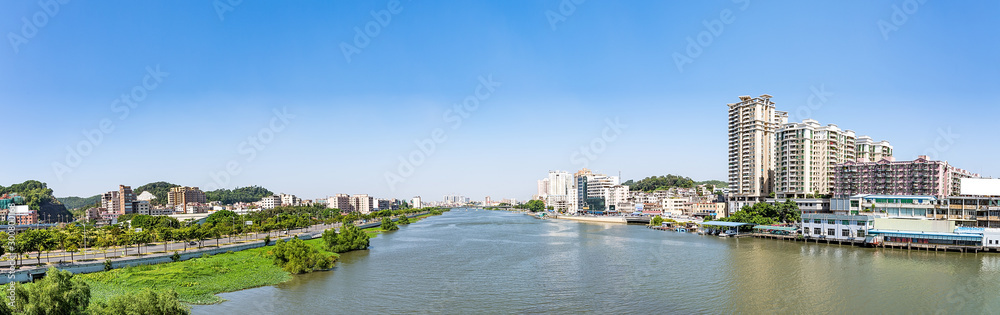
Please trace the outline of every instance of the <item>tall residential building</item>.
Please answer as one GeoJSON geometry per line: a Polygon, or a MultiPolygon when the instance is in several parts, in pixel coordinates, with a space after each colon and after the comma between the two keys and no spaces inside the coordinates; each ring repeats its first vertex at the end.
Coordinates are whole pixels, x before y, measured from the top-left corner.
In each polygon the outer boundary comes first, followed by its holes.
{"type": "Polygon", "coordinates": [[[416,196],[411,199],[411,208],[418,209],[423,207],[420,196],[416,196]]]}
{"type": "Polygon", "coordinates": [[[884,140],[876,142],[869,136],[861,136],[857,138],[856,147],[856,157],[859,159],[864,159],[865,161],[876,162],[885,158],[889,158],[893,156],[893,148],[888,141],[884,140]]]}
{"type": "Polygon", "coordinates": [[[110,191],[103,194],[101,200],[101,208],[105,208],[107,212],[115,215],[116,216],[125,214],[124,212],[120,212],[121,207],[120,205],[121,199],[119,195],[120,191],[110,191]]]}
{"type": "Polygon", "coordinates": [[[549,171],[547,178],[539,181],[539,190],[544,182],[545,187],[545,191],[540,191],[540,196],[547,206],[551,206],[558,211],[569,211],[575,209],[577,200],[575,187],[574,176],[568,172],[564,171],[549,171]]]}
{"type": "Polygon", "coordinates": [[[207,201],[204,193],[197,187],[185,187],[172,187],[168,193],[168,204],[177,206],[179,205],[183,206],[189,203],[206,203],[207,201]]]}
{"type": "Polygon", "coordinates": [[[832,124],[823,127],[816,120],[807,119],[800,123],[791,123],[785,124],[777,131],[777,135],[775,191],[778,198],[803,198],[807,195],[827,195],[833,193],[834,171],[836,165],[855,160],[856,139],[854,131],[848,130],[843,130],[832,124]]]}
{"type": "Polygon", "coordinates": [[[545,178],[537,181],[537,195],[541,197],[548,195],[549,187],[549,178],[545,178]]]}
{"type": "Polygon", "coordinates": [[[618,211],[618,206],[627,203],[628,195],[628,187],[615,187],[621,185],[618,176],[610,176],[602,174],[596,174],[585,168],[574,174],[576,197],[576,204],[575,208],[577,211],[590,212],[618,211]]]}
{"type": "Polygon", "coordinates": [[[337,195],[328,198],[327,204],[327,208],[338,209],[342,212],[350,212],[354,210],[351,204],[351,199],[349,195],[345,194],[335,194],[337,195]]]}
{"type": "Polygon", "coordinates": [[[357,211],[363,214],[369,214],[373,209],[372,201],[373,203],[373,198],[366,194],[361,194],[359,195],[352,195],[350,200],[353,211],[357,211]]]}
{"type": "Polygon", "coordinates": [[[856,162],[849,161],[836,167],[834,194],[836,198],[845,198],[861,194],[934,196],[940,198],[961,195],[961,178],[977,178],[981,176],[950,165],[945,161],[932,161],[922,155],[912,161],[895,161],[891,158],[875,162],[871,162],[860,159],[856,162]]]}
{"type": "Polygon", "coordinates": [[[761,197],[768,196],[774,189],[775,142],[775,133],[779,126],[787,123],[788,116],[787,112],[777,111],[770,95],[765,94],[755,98],[750,96],[739,96],[740,102],[728,104],[728,119],[729,185],[735,195],[745,197],[761,197]]]}
{"type": "Polygon", "coordinates": [[[130,186],[120,185],[119,186],[118,194],[119,198],[119,207],[120,205],[119,213],[126,214],[135,213],[135,209],[133,208],[133,204],[136,200],[136,196],[133,192],[130,186]]]}

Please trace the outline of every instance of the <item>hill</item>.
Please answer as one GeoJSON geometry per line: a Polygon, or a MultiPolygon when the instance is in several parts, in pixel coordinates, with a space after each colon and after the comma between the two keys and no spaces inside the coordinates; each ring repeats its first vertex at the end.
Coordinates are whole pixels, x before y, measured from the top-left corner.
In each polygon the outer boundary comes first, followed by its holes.
{"type": "Polygon", "coordinates": [[[8,187],[0,186],[0,195],[5,194],[15,193],[23,197],[26,204],[28,204],[30,209],[38,211],[39,219],[58,218],[62,218],[67,221],[72,219],[72,215],[61,202],[52,195],[53,191],[45,183],[34,180],[29,180],[19,184],[14,184],[8,187]]]}
{"type": "Polygon", "coordinates": [[[629,180],[623,183],[623,185],[629,186],[631,190],[636,190],[646,192],[651,192],[657,190],[663,190],[675,187],[686,188],[691,188],[697,185],[710,185],[714,187],[727,187],[728,183],[717,180],[711,180],[696,182],[690,178],[677,175],[669,174],[665,176],[656,176],[648,177],[638,181],[629,180]]]}
{"type": "Polygon", "coordinates": [[[84,198],[82,197],[73,197],[75,196],[67,197],[57,198],[67,209],[72,210],[76,209],[85,208],[84,209],[99,203],[102,196],[100,195],[95,195],[93,196],[84,198]]]}
{"type": "Polygon", "coordinates": [[[168,201],[167,195],[170,188],[176,187],[180,187],[180,185],[159,181],[160,182],[155,182],[136,187],[131,190],[137,195],[141,194],[144,191],[148,191],[153,194],[156,198],[150,201],[150,205],[166,205],[168,201]]]}
{"type": "Polygon", "coordinates": [[[222,189],[206,192],[206,199],[209,201],[219,201],[224,204],[232,204],[238,202],[252,202],[259,201],[261,198],[274,195],[272,192],[262,187],[256,186],[250,186],[248,187],[236,188],[232,190],[222,189]]]}

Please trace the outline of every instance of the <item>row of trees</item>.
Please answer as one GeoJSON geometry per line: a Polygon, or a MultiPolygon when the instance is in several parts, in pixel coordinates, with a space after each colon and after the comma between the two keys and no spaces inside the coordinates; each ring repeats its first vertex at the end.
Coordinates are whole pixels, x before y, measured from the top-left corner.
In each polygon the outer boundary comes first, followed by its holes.
{"type": "Polygon", "coordinates": [[[801,213],[796,203],[787,198],[785,202],[774,205],[766,203],[758,203],[751,206],[745,206],[740,210],[728,217],[719,219],[719,221],[736,222],[750,223],[758,225],[770,225],[780,223],[794,223],[800,221],[801,217],[801,213]]]}
{"type": "MultiPolygon", "coordinates": [[[[386,210],[363,215],[356,213],[343,214],[336,209],[328,209],[321,207],[280,207],[242,215],[226,210],[218,211],[210,215],[203,224],[185,223],[165,216],[132,215],[125,217],[131,224],[123,223],[97,228],[93,224],[77,222],[61,227],[47,229],[27,230],[16,234],[14,250],[16,260],[27,258],[30,253],[35,253],[36,263],[41,263],[40,255],[55,251],[67,251],[71,260],[75,259],[74,255],[82,250],[93,249],[99,250],[107,259],[108,254],[117,255],[116,247],[120,247],[124,256],[133,246],[138,254],[149,252],[149,245],[153,243],[162,243],[164,253],[169,242],[182,241],[186,252],[189,242],[197,242],[198,247],[204,246],[206,240],[215,239],[215,245],[219,246],[221,238],[226,237],[230,240],[253,233],[268,233],[304,228],[321,223],[331,224],[339,222],[348,223],[394,217],[424,211],[420,209],[386,210]]],[[[0,238],[6,239],[7,235],[0,231],[0,238]]],[[[0,254],[4,253],[7,247],[0,247],[0,254]]]]}
{"type": "Polygon", "coordinates": [[[532,212],[537,212],[545,210],[545,205],[544,201],[540,200],[531,200],[526,203],[514,206],[514,208],[519,209],[524,209],[528,210],[532,212]]]}
{"type": "Polygon", "coordinates": [[[324,270],[332,268],[335,260],[332,255],[325,254],[301,240],[293,237],[290,241],[278,240],[274,246],[269,252],[275,264],[291,274],[300,274],[310,272],[317,270],[324,270]]]}
{"type": "Polygon", "coordinates": [[[91,303],[91,291],[89,285],[80,279],[75,279],[70,271],[62,271],[50,266],[44,278],[33,283],[15,284],[15,302],[12,309],[8,304],[7,295],[3,294],[0,300],[0,314],[115,314],[157,314],[168,315],[189,313],[188,308],[179,302],[177,292],[171,291],[156,292],[149,289],[114,296],[107,302],[91,303]]]}

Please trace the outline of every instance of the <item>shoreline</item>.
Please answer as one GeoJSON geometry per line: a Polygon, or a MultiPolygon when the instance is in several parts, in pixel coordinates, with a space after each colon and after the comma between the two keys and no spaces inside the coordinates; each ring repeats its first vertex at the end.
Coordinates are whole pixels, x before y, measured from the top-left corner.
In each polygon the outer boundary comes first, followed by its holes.
{"type": "MultiPolygon", "coordinates": [[[[178,292],[180,302],[190,305],[212,305],[225,302],[218,294],[241,291],[260,287],[277,285],[292,280],[296,275],[285,271],[265,255],[270,248],[264,246],[255,248],[200,257],[182,261],[133,266],[97,272],[76,274],[91,286],[92,299],[105,301],[114,296],[142,288],[151,288],[155,290],[173,290],[178,292]]],[[[340,255],[323,249],[322,240],[318,235],[304,241],[324,253],[331,254],[338,260],[340,255]]],[[[378,226],[362,229],[372,239],[383,232],[378,226]]],[[[412,224],[434,215],[427,213],[410,218],[412,224]]],[[[325,272],[330,270],[318,270],[314,272],[325,272]]]]}

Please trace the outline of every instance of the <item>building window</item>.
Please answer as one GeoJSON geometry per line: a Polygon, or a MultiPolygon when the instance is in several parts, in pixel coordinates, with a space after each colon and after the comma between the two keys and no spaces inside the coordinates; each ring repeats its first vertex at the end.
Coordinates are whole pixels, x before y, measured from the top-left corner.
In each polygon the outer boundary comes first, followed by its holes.
{"type": "Polygon", "coordinates": [[[818,235],[822,235],[821,229],[819,228],[814,228],[814,234],[818,235]]]}
{"type": "Polygon", "coordinates": [[[830,219],[829,221],[828,219],[828,224],[835,224],[835,220],[830,219]]]}
{"type": "Polygon", "coordinates": [[[835,230],[833,229],[828,229],[828,234],[826,235],[833,236],[835,235],[835,230]]]}
{"type": "Polygon", "coordinates": [[[848,220],[842,220],[841,224],[844,225],[848,225],[850,224],[848,220]]]}
{"type": "Polygon", "coordinates": [[[813,223],[817,224],[821,224],[821,220],[819,219],[815,219],[812,221],[814,221],[813,223]]]}
{"type": "Polygon", "coordinates": [[[860,226],[864,226],[866,225],[866,221],[857,221],[857,225],[860,226]]]}
{"type": "Polygon", "coordinates": [[[866,234],[864,230],[857,230],[857,236],[860,237],[865,237],[865,233],[866,234]]]}
{"type": "Polygon", "coordinates": [[[843,229],[842,232],[842,236],[845,237],[849,237],[850,235],[850,233],[848,229],[843,229]]]}

